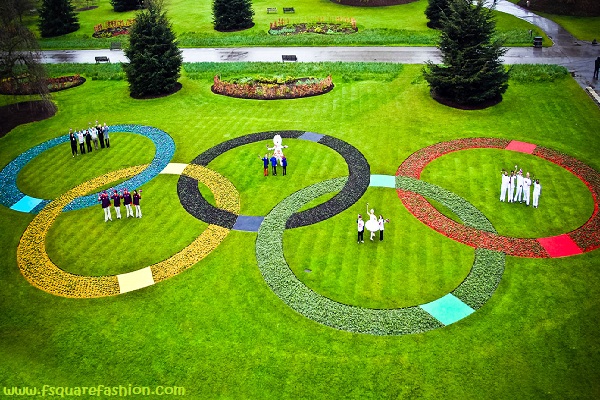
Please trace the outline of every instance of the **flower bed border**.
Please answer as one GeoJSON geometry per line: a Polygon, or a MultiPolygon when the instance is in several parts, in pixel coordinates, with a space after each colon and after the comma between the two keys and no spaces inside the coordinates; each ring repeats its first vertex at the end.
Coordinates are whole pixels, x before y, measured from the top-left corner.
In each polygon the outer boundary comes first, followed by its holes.
{"type": "MultiPolygon", "coordinates": [[[[152,140],[156,149],[154,158],[147,168],[139,174],[118,185],[116,189],[128,187],[138,187],[151,180],[163,170],[173,157],[175,150],[175,144],[173,140],[166,132],[154,127],[128,124],[130,125],[109,125],[109,132],[122,132],[139,134],[152,140]]],[[[67,134],[46,141],[22,153],[5,166],[0,172],[0,204],[9,208],[26,196],[17,186],[17,178],[19,171],[34,158],[43,152],[62,143],[69,142],[69,135],[67,134]]],[[[97,194],[91,194],[86,196],[76,198],[66,206],[64,211],[77,210],[97,204],[97,194]]],[[[51,201],[44,198],[36,207],[28,212],[36,214],[51,201]]]]}
{"type": "MultiPolygon", "coordinates": [[[[61,269],[52,262],[47,253],[45,243],[47,233],[66,205],[74,199],[113,181],[141,173],[148,165],[142,165],[111,172],[81,184],[55,199],[40,211],[28,226],[22,236],[17,249],[17,262],[23,276],[34,286],[54,295],[73,298],[91,298],[113,296],[123,293],[119,283],[119,275],[101,276],[83,276],[70,273],[61,269]]],[[[153,284],[166,280],[192,267],[213,251],[225,238],[231,230],[210,224],[193,242],[177,253],[165,260],[150,266],[153,284]]],[[[233,185],[221,175],[207,168],[195,165],[186,167],[182,173],[206,183],[214,195],[218,205],[233,212],[239,212],[239,194],[233,185]]]]}
{"type": "MultiPolygon", "coordinates": [[[[427,225],[448,237],[472,247],[485,248],[503,252],[512,256],[532,258],[546,258],[553,257],[542,244],[545,238],[534,239],[509,237],[503,236],[457,223],[444,215],[436,209],[420,195],[414,193],[398,190],[398,195],[402,202],[413,215],[427,225]]],[[[578,160],[561,152],[532,144],[524,143],[531,146],[533,150],[528,153],[549,161],[566,169],[577,177],[587,186],[591,193],[594,201],[594,211],[588,221],[580,227],[565,234],[584,252],[591,251],[600,247],[600,217],[598,213],[598,199],[600,195],[600,174],[592,168],[578,160]]],[[[408,157],[398,168],[395,176],[406,176],[419,179],[423,169],[432,161],[448,153],[462,150],[484,148],[507,149],[513,141],[503,139],[487,138],[465,138],[435,144],[419,150],[408,157]]]]}
{"type": "MultiPolygon", "coordinates": [[[[275,85],[272,84],[263,86],[261,83],[251,84],[239,84],[222,81],[218,75],[216,75],[211,90],[213,93],[229,97],[260,100],[269,100],[292,99],[317,96],[325,94],[333,90],[334,86],[332,80],[331,75],[319,82],[307,85],[298,86],[284,83],[275,85]]],[[[305,78],[297,78],[299,80],[305,78]]]]}
{"type": "MultiPolygon", "coordinates": [[[[344,141],[324,134],[317,142],[326,146],[339,153],[347,163],[349,171],[348,181],[339,193],[326,202],[304,211],[294,214],[288,221],[285,227],[289,229],[314,224],[329,218],[343,211],[360,199],[370,184],[370,167],[364,156],[355,147],[344,141]]],[[[203,221],[230,229],[235,225],[238,215],[215,207],[208,202],[198,190],[198,182],[190,177],[181,176],[178,182],[177,189],[181,204],[190,214],[203,221]]],[[[240,146],[260,141],[272,139],[274,135],[278,134],[283,138],[296,139],[306,133],[305,131],[269,131],[246,135],[223,142],[205,151],[195,158],[191,163],[206,166],[214,159],[224,153],[240,146]]]]}
{"type": "MultiPolygon", "coordinates": [[[[86,79],[78,74],[73,75],[65,76],[58,77],[48,78],[46,80],[49,87],[48,91],[52,93],[60,91],[65,90],[79,86],[86,82],[86,79]],[[69,86],[65,85],[74,81],[76,80],[75,84],[69,86]]],[[[34,92],[25,90],[26,91],[21,91],[13,92],[9,90],[5,90],[0,85],[0,95],[26,95],[35,94],[34,92]]]]}
{"type": "MultiPolygon", "coordinates": [[[[256,244],[256,255],[259,268],[266,282],[273,292],[286,304],[300,314],[319,323],[338,329],[352,332],[379,335],[398,335],[420,333],[447,326],[428,312],[420,305],[395,309],[374,309],[352,306],[334,301],[313,291],[297,278],[287,263],[283,251],[283,235],[289,218],[306,203],[322,195],[338,190],[347,183],[346,178],[335,178],[309,186],[294,193],[275,206],[265,218],[259,229],[256,244]]],[[[472,269],[466,278],[451,294],[475,310],[480,309],[493,294],[499,283],[504,272],[505,258],[504,253],[483,249],[477,249],[472,269]]],[[[396,180],[396,187],[405,190],[412,190],[431,196],[453,210],[459,217],[479,228],[496,232],[484,215],[462,198],[439,187],[426,182],[399,176],[396,180]]]]}

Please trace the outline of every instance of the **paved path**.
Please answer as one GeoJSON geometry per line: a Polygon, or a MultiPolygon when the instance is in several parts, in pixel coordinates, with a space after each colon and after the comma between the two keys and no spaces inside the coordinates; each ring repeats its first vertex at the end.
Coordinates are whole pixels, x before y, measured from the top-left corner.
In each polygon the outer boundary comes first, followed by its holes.
{"type": "MultiPolygon", "coordinates": [[[[300,62],[340,61],[345,62],[388,62],[412,64],[421,64],[427,61],[440,62],[440,51],[434,47],[248,47],[244,48],[182,48],[184,62],[255,62],[259,61],[270,62],[281,62],[282,54],[295,54],[300,62]]],[[[576,41],[568,32],[554,22],[539,16],[506,0],[499,0],[496,6],[498,10],[528,21],[541,28],[553,40],[553,46],[540,49],[518,47],[510,48],[504,58],[506,64],[557,64],[567,67],[582,87],[598,86],[598,82],[592,80],[594,59],[600,55],[600,46],[593,46],[589,43],[576,41]]],[[[42,55],[44,63],[95,63],[94,56],[106,56],[113,62],[129,62],[122,51],[98,50],[66,50],[64,51],[43,51],[42,55]]]]}

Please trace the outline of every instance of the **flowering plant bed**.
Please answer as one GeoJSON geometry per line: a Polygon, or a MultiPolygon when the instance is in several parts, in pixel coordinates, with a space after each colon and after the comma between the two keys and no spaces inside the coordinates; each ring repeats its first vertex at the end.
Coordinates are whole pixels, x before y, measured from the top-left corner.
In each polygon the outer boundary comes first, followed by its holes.
{"type": "MultiPolygon", "coordinates": [[[[16,86],[13,78],[11,78],[0,81],[0,94],[9,95],[20,95],[35,94],[34,90],[28,83],[28,76],[17,77],[18,83],[16,86]]],[[[84,83],[86,80],[78,74],[52,78],[47,78],[46,80],[49,92],[55,92],[78,86],[84,83]]]]}
{"type": "Polygon", "coordinates": [[[365,7],[374,7],[391,6],[405,4],[413,2],[418,0],[331,0],[332,2],[344,5],[352,6],[365,7]]]}
{"type": "Polygon", "coordinates": [[[252,78],[238,78],[230,80],[222,80],[218,75],[214,77],[214,84],[211,88],[213,93],[238,98],[267,100],[280,99],[289,99],[306,97],[319,95],[327,93],[332,90],[334,86],[332,82],[331,76],[324,78],[316,78],[312,77],[298,78],[289,77],[283,78],[266,78],[262,77],[252,78]]]}
{"type": "Polygon", "coordinates": [[[322,19],[316,22],[300,23],[291,23],[287,20],[280,19],[270,24],[269,34],[274,35],[290,35],[312,33],[325,35],[348,34],[356,33],[358,30],[355,18],[343,18],[339,17],[332,21],[326,21],[322,19]]]}
{"type": "Polygon", "coordinates": [[[123,35],[129,34],[129,29],[133,24],[135,20],[133,19],[126,20],[118,20],[108,21],[104,24],[99,24],[94,27],[94,33],[91,35],[95,38],[108,38],[123,35]]]}

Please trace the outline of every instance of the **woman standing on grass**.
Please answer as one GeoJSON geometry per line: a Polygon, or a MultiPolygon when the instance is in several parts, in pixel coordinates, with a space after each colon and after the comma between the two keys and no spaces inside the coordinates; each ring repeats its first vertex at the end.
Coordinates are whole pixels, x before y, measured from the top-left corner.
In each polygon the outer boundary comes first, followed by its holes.
{"type": "Polygon", "coordinates": [[[140,201],[141,197],[140,192],[141,194],[141,188],[139,194],[137,190],[134,190],[133,197],[133,204],[135,208],[136,213],[135,217],[138,218],[142,218],[142,214],[140,206],[140,201]]]}
{"type": "Polygon", "coordinates": [[[379,224],[376,216],[373,209],[372,208],[369,212],[369,205],[367,202],[367,214],[369,215],[369,219],[366,223],[365,225],[366,229],[370,231],[371,232],[370,239],[372,241],[375,234],[379,229],[379,224]]]}

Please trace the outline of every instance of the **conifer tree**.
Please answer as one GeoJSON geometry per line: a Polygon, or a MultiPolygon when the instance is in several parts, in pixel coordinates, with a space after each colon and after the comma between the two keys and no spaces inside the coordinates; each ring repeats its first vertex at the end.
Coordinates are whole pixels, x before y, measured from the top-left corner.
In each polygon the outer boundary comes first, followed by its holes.
{"type": "Polygon", "coordinates": [[[125,54],[131,62],[123,64],[129,84],[131,96],[137,98],[172,93],[175,89],[180,74],[180,70],[183,59],[170,23],[163,8],[162,0],[146,0],[147,9],[137,12],[135,21],[130,30],[130,37],[129,46],[125,50],[125,54]]]}
{"type": "Polygon", "coordinates": [[[121,12],[133,10],[138,10],[136,9],[141,8],[141,0],[110,0],[111,4],[112,5],[115,12],[121,12]]]}
{"type": "Polygon", "coordinates": [[[425,14],[429,21],[428,20],[427,26],[431,28],[437,29],[441,29],[441,17],[444,12],[448,9],[449,1],[451,0],[429,0],[428,6],[425,11],[425,14]]]}
{"type": "Polygon", "coordinates": [[[476,4],[472,4],[471,0],[451,0],[448,13],[442,16],[442,32],[438,46],[442,53],[442,64],[438,66],[429,61],[424,69],[424,76],[430,86],[433,96],[448,100],[463,105],[477,105],[493,101],[500,101],[503,93],[507,90],[509,74],[501,63],[501,58],[507,50],[502,47],[502,41],[495,35],[495,22],[493,18],[492,9],[486,7],[483,0],[478,0],[476,4]]]}
{"type": "Polygon", "coordinates": [[[79,29],[80,25],[79,26],[78,18],[74,10],[75,9],[70,0],[43,0],[39,13],[39,26],[42,37],[55,37],[73,32],[79,29]]]}
{"type": "Polygon", "coordinates": [[[251,28],[254,24],[253,19],[254,13],[251,0],[213,0],[213,19],[214,29],[218,31],[236,31],[251,28]]]}

